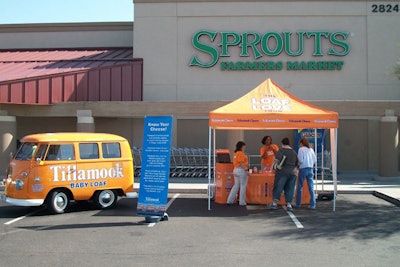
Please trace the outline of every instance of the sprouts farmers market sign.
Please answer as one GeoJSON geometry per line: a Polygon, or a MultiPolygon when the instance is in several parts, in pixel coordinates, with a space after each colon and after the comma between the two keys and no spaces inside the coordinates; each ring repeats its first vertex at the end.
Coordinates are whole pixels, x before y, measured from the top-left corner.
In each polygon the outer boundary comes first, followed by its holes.
{"type": "Polygon", "coordinates": [[[350,51],[350,45],[347,41],[350,32],[337,31],[333,32],[323,31],[274,32],[269,32],[262,34],[255,32],[246,32],[242,33],[232,32],[221,32],[202,30],[195,33],[192,38],[192,45],[197,51],[203,53],[201,58],[196,52],[190,60],[189,66],[196,66],[204,68],[210,68],[215,66],[219,62],[220,70],[225,71],[264,70],[331,70],[341,70],[345,62],[341,60],[321,60],[307,61],[289,60],[285,62],[269,60],[263,60],[262,57],[274,57],[284,54],[294,58],[302,56],[305,51],[311,51],[313,57],[334,56],[340,58],[346,56],[350,51]],[[219,59],[224,58],[229,58],[231,55],[229,50],[234,47],[238,48],[240,58],[249,58],[251,55],[255,60],[232,61],[219,59]]]}

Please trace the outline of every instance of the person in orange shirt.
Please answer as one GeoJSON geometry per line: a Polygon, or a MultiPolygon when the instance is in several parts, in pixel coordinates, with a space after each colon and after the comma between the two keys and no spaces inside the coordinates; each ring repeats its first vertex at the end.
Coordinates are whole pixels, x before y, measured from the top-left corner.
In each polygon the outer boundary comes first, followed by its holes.
{"type": "Polygon", "coordinates": [[[277,153],[279,149],[277,145],[272,143],[272,138],[269,136],[264,136],[261,142],[264,145],[260,148],[261,166],[261,171],[265,172],[266,171],[270,171],[273,164],[275,158],[275,154],[277,153]]]}
{"type": "Polygon", "coordinates": [[[227,200],[227,205],[232,205],[235,198],[240,188],[239,201],[239,206],[245,206],[247,205],[245,201],[246,197],[246,190],[248,178],[248,156],[244,153],[246,145],[243,141],[239,141],[236,145],[236,149],[235,149],[233,161],[234,168],[233,172],[234,176],[234,185],[231,190],[227,200]]]}

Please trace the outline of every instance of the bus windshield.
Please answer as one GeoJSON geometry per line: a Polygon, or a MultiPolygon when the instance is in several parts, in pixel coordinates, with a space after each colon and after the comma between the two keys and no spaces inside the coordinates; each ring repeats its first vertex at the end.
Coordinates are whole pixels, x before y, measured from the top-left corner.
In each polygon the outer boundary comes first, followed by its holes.
{"type": "Polygon", "coordinates": [[[37,144],[35,143],[23,143],[17,153],[15,157],[16,160],[30,160],[34,156],[37,146],[37,144]]]}

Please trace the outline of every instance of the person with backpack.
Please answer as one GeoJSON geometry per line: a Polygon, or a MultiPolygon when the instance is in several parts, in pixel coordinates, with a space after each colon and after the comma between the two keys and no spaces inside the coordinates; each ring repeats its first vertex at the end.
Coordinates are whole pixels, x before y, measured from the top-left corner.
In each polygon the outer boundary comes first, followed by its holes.
{"type": "Polygon", "coordinates": [[[281,140],[282,145],[276,155],[276,165],[273,192],[273,202],[271,205],[271,209],[278,209],[277,203],[280,199],[282,191],[284,191],[286,206],[286,211],[293,211],[292,204],[296,181],[297,168],[298,164],[298,157],[296,152],[292,149],[290,145],[289,138],[286,137],[281,140]]]}

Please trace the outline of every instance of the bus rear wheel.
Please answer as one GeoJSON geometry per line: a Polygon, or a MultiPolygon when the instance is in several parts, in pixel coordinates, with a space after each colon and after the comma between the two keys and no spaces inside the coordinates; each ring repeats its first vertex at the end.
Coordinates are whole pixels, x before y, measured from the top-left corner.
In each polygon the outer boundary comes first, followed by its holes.
{"type": "Polygon", "coordinates": [[[59,214],[64,213],[68,206],[69,202],[69,198],[67,194],[63,191],[59,191],[57,190],[52,192],[48,200],[48,201],[47,205],[50,211],[55,214],[59,214]]]}
{"type": "Polygon", "coordinates": [[[97,208],[102,209],[106,209],[114,207],[116,205],[118,197],[116,193],[116,191],[108,189],[104,190],[96,191],[94,195],[94,202],[97,208]]]}

